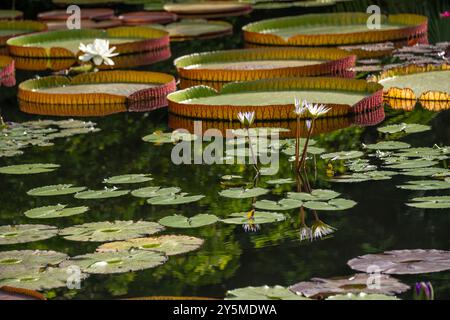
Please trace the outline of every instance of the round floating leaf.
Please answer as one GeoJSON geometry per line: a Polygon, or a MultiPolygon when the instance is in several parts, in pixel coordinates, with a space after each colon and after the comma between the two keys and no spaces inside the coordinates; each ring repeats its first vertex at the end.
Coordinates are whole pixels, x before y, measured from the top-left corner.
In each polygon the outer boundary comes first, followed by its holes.
{"type": "Polygon", "coordinates": [[[430,176],[444,174],[450,174],[450,170],[444,168],[426,167],[425,168],[409,169],[400,172],[400,174],[410,176],[430,176]]]}
{"type": "Polygon", "coordinates": [[[385,166],[386,168],[395,169],[406,169],[423,168],[432,166],[438,163],[438,162],[430,160],[416,159],[414,160],[401,160],[397,163],[390,164],[385,166]]]}
{"type": "Polygon", "coordinates": [[[137,221],[139,222],[127,221],[115,221],[113,222],[99,222],[87,223],[66,228],[61,230],[60,233],[65,239],[76,241],[85,241],[102,242],[128,239],[150,235],[158,232],[164,229],[164,227],[155,222],[137,221]]]}
{"type": "Polygon", "coordinates": [[[54,206],[48,206],[40,207],[29,210],[24,213],[28,218],[34,218],[38,219],[53,218],[66,217],[81,214],[88,211],[90,209],[86,206],[66,208],[68,206],[59,204],[54,206]]]}
{"type": "Polygon", "coordinates": [[[7,174],[14,174],[18,175],[35,174],[40,173],[51,172],[55,170],[61,166],[57,164],[23,164],[21,165],[16,165],[10,166],[0,167],[0,173],[7,174]]]}
{"type": "Polygon", "coordinates": [[[254,188],[247,189],[243,188],[232,188],[219,192],[219,195],[225,197],[230,198],[234,198],[239,199],[257,197],[266,194],[270,191],[270,190],[262,188],[256,187],[254,188]]]}
{"type": "Polygon", "coordinates": [[[346,165],[350,171],[357,172],[363,172],[372,171],[377,169],[377,166],[373,165],[370,164],[368,160],[357,159],[357,160],[347,163],[346,164],[346,165]]]}
{"type": "Polygon", "coordinates": [[[260,224],[277,222],[285,220],[287,218],[283,214],[274,212],[255,211],[252,218],[248,218],[248,212],[233,213],[228,216],[230,217],[220,220],[224,223],[229,224],[236,224],[243,225],[251,223],[256,224],[260,224]]]}
{"type": "Polygon", "coordinates": [[[412,250],[397,250],[387,251],[381,254],[369,254],[357,257],[348,261],[348,265],[353,269],[358,271],[367,272],[368,268],[373,265],[378,266],[380,272],[388,274],[418,274],[444,271],[450,269],[450,251],[437,250],[433,249],[428,250],[418,249],[412,250]]]}
{"type": "Polygon", "coordinates": [[[231,290],[227,291],[227,295],[225,300],[311,300],[304,297],[296,294],[284,287],[277,285],[273,287],[266,286],[256,287],[248,287],[231,290]]]}
{"type": "Polygon", "coordinates": [[[433,190],[446,189],[450,188],[450,182],[435,180],[419,180],[415,181],[410,181],[406,182],[406,184],[396,186],[399,188],[409,190],[433,190]]]}
{"type": "Polygon", "coordinates": [[[45,196],[66,195],[80,192],[86,189],[85,187],[75,187],[74,188],[72,184],[61,184],[57,185],[51,185],[32,189],[27,192],[28,195],[35,196],[45,196]]]}
{"type": "Polygon", "coordinates": [[[430,158],[437,158],[442,157],[446,158],[447,156],[450,152],[450,148],[448,147],[435,147],[431,148],[427,147],[420,147],[416,148],[411,148],[407,149],[399,150],[398,156],[401,157],[405,157],[430,158]]]}
{"type": "Polygon", "coordinates": [[[204,195],[197,195],[189,196],[188,197],[186,193],[183,193],[179,194],[173,194],[153,197],[147,200],[147,204],[148,203],[152,205],[175,205],[189,203],[198,201],[205,197],[204,195]]]}
{"type": "Polygon", "coordinates": [[[415,124],[411,124],[402,123],[398,124],[390,125],[386,126],[377,128],[379,132],[391,134],[396,133],[403,132],[408,134],[411,133],[416,133],[431,130],[431,127],[427,125],[415,124]]]}
{"type": "Polygon", "coordinates": [[[353,173],[349,175],[344,175],[336,177],[330,180],[330,181],[334,182],[347,183],[354,183],[368,181],[388,180],[392,178],[392,176],[398,174],[397,172],[391,171],[386,171],[381,170],[377,171],[369,171],[362,173],[353,173]]]}
{"type": "Polygon", "coordinates": [[[10,277],[20,272],[40,269],[50,265],[57,265],[68,258],[66,254],[54,251],[34,250],[14,250],[12,251],[6,251],[0,252],[0,278],[10,277]]]}
{"type": "Polygon", "coordinates": [[[220,220],[215,215],[205,214],[199,214],[189,218],[181,215],[176,215],[168,216],[163,218],[158,221],[161,225],[168,227],[177,228],[195,228],[213,224],[220,220]]]}
{"type": "Polygon", "coordinates": [[[361,293],[372,294],[385,294],[390,295],[402,293],[408,290],[409,286],[390,276],[386,275],[379,275],[379,286],[374,286],[368,287],[368,284],[373,282],[373,276],[369,273],[359,273],[345,277],[338,277],[329,279],[319,278],[313,278],[309,281],[302,281],[288,288],[297,294],[315,298],[322,297],[326,297],[339,294],[357,294],[361,293]]]}
{"type": "Polygon", "coordinates": [[[36,224],[24,224],[22,225],[10,225],[0,226],[0,245],[23,243],[44,240],[50,238],[54,236],[58,233],[58,229],[56,227],[52,226],[36,224]]]}
{"type": "Polygon", "coordinates": [[[314,210],[325,210],[329,211],[338,210],[345,210],[353,207],[357,204],[354,201],[346,199],[336,198],[338,199],[332,199],[327,202],[317,201],[309,201],[304,203],[304,207],[314,210]]]}
{"type": "Polygon", "coordinates": [[[106,188],[102,190],[89,190],[85,191],[75,194],[75,198],[80,199],[99,199],[112,198],[119,197],[125,195],[129,193],[129,190],[119,190],[115,188],[106,188]]]}
{"type": "Polygon", "coordinates": [[[295,180],[294,180],[290,178],[282,178],[280,179],[275,179],[266,181],[267,184],[275,185],[286,184],[290,184],[295,183],[295,180]]]}
{"type": "Polygon", "coordinates": [[[411,146],[407,143],[396,141],[382,141],[375,144],[371,144],[363,145],[365,148],[375,150],[392,150],[405,149],[410,147],[411,146]]]}
{"type": "Polygon", "coordinates": [[[156,187],[147,187],[143,188],[137,189],[131,192],[132,195],[136,197],[148,198],[155,197],[172,195],[179,192],[181,189],[177,187],[170,187],[166,188],[156,187]]]}
{"type": "Polygon", "coordinates": [[[175,255],[192,251],[198,249],[203,244],[203,240],[199,238],[181,235],[166,235],[158,237],[152,237],[131,239],[124,241],[106,243],[97,248],[97,252],[128,251],[132,249],[145,250],[150,250],[163,252],[167,256],[175,255]]]}
{"type": "Polygon", "coordinates": [[[338,160],[345,160],[359,158],[363,156],[364,154],[363,152],[359,151],[342,151],[338,152],[323,154],[321,156],[322,159],[330,159],[331,161],[338,160]]]}
{"type": "Polygon", "coordinates": [[[445,209],[450,208],[450,196],[429,196],[427,197],[420,197],[414,198],[410,201],[414,201],[416,202],[407,203],[405,204],[411,207],[421,208],[434,209],[445,209]]]}
{"type": "Polygon", "coordinates": [[[142,250],[132,250],[130,251],[104,252],[99,252],[76,256],[62,263],[61,266],[66,267],[72,265],[78,266],[84,272],[91,274],[109,274],[130,272],[152,268],[161,265],[167,261],[167,257],[162,252],[142,250]]]}
{"type": "Polygon", "coordinates": [[[312,193],[300,192],[290,192],[287,194],[288,198],[289,198],[302,201],[327,201],[337,197],[341,194],[332,190],[324,189],[316,189],[311,192],[312,193]]]}
{"type": "Polygon", "coordinates": [[[328,297],[326,300],[400,300],[400,299],[394,296],[390,296],[381,294],[372,294],[360,293],[357,295],[350,293],[343,295],[336,295],[328,297]]]}
{"type": "Polygon", "coordinates": [[[112,177],[105,179],[103,183],[108,184],[128,184],[141,183],[153,180],[154,179],[150,177],[150,174],[129,174],[125,175],[121,175],[112,177]]]}
{"type": "Polygon", "coordinates": [[[156,131],[149,135],[143,137],[142,139],[143,141],[152,143],[157,144],[172,143],[176,143],[182,141],[193,141],[197,139],[198,138],[196,135],[185,132],[174,130],[176,131],[174,131],[170,133],[165,133],[160,131],[156,131]]]}
{"type": "Polygon", "coordinates": [[[255,205],[254,203],[255,208],[263,210],[269,210],[273,211],[282,210],[290,210],[292,209],[301,207],[303,203],[302,201],[291,199],[283,199],[277,202],[276,201],[264,200],[256,201],[255,205]]]}

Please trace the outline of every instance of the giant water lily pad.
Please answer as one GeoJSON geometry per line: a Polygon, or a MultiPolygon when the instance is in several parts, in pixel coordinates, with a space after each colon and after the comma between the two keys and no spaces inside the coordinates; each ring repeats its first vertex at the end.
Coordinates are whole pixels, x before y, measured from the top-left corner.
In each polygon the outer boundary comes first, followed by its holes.
{"type": "Polygon", "coordinates": [[[162,252],[142,250],[133,250],[129,251],[105,252],[99,252],[76,256],[62,263],[60,267],[66,267],[72,265],[76,265],[84,272],[91,274],[106,274],[123,273],[142,270],[152,268],[161,265],[167,261],[167,257],[162,252]]]}
{"type": "Polygon", "coordinates": [[[326,300],[400,300],[400,299],[394,296],[390,296],[382,294],[365,294],[363,291],[362,293],[356,294],[350,293],[343,295],[334,295],[327,298],[326,300]]]}
{"type": "Polygon", "coordinates": [[[337,192],[332,190],[324,189],[315,189],[310,192],[312,193],[300,192],[290,192],[287,194],[288,198],[289,198],[302,201],[327,201],[337,197],[341,194],[337,192]]]}
{"type": "Polygon", "coordinates": [[[224,197],[231,198],[240,199],[257,197],[268,193],[270,191],[267,189],[256,187],[248,189],[244,188],[232,188],[224,190],[220,192],[219,191],[219,195],[224,197]]]}
{"type": "Polygon", "coordinates": [[[223,223],[230,224],[234,224],[243,225],[251,223],[257,225],[255,224],[260,224],[278,222],[286,220],[286,216],[280,213],[260,211],[255,211],[250,219],[247,212],[233,213],[228,216],[228,217],[221,220],[223,223]]]}
{"type": "Polygon", "coordinates": [[[345,160],[354,159],[362,157],[364,153],[360,151],[339,151],[341,152],[336,152],[332,153],[322,154],[320,158],[330,160],[332,161],[337,160],[345,160]]]}
{"type": "Polygon", "coordinates": [[[7,174],[23,175],[32,174],[51,172],[55,170],[61,166],[57,164],[43,164],[37,163],[35,164],[30,164],[14,165],[10,166],[0,167],[0,173],[7,174]]]}
{"type": "Polygon", "coordinates": [[[0,21],[0,47],[3,47],[8,39],[12,38],[17,36],[35,32],[43,31],[47,29],[46,25],[42,23],[33,21],[0,21]]]}
{"type": "Polygon", "coordinates": [[[348,261],[348,265],[355,270],[366,272],[369,266],[376,265],[382,273],[391,274],[418,274],[444,271],[450,269],[450,251],[436,250],[432,249],[428,250],[418,249],[412,250],[395,250],[389,251],[379,254],[369,254],[357,257],[348,261]]]}
{"type": "Polygon", "coordinates": [[[211,19],[234,16],[238,16],[250,13],[252,11],[252,7],[250,4],[234,2],[210,2],[206,2],[180,3],[169,3],[165,4],[163,8],[167,11],[175,14],[181,19],[197,19],[202,18],[207,19],[211,19]]]}
{"type": "Polygon", "coordinates": [[[379,132],[391,134],[398,133],[402,132],[407,134],[412,133],[417,133],[426,131],[431,130],[431,127],[427,125],[416,124],[412,123],[401,123],[399,124],[389,125],[382,127],[376,128],[379,132]]]}
{"type": "Polygon", "coordinates": [[[46,196],[65,195],[77,193],[82,191],[86,189],[85,187],[75,187],[71,184],[61,184],[57,185],[51,185],[32,189],[27,192],[28,195],[35,196],[46,196]]]}
{"type": "Polygon", "coordinates": [[[66,228],[60,231],[60,235],[68,240],[79,241],[106,242],[107,241],[123,240],[137,237],[150,235],[159,232],[165,228],[159,224],[154,222],[140,221],[136,222],[130,221],[115,221],[113,222],[99,222],[87,223],[66,228]]]}
{"type": "Polygon", "coordinates": [[[450,208],[450,196],[430,196],[426,197],[417,197],[410,200],[413,201],[405,204],[411,207],[431,209],[446,209],[450,208]]]}
{"type": "Polygon", "coordinates": [[[362,145],[366,148],[374,150],[391,150],[406,149],[410,147],[410,145],[406,143],[398,141],[383,141],[373,144],[362,145]]]}
{"type": "Polygon", "coordinates": [[[289,210],[301,207],[303,203],[303,202],[298,200],[292,199],[281,199],[283,200],[276,201],[264,200],[256,201],[254,205],[257,209],[274,211],[281,210],[289,210]]]}
{"type": "Polygon", "coordinates": [[[151,175],[149,174],[129,174],[125,175],[121,175],[108,178],[103,181],[106,184],[128,184],[141,183],[153,180],[153,178],[149,176],[151,175]]]}
{"type": "Polygon", "coordinates": [[[68,258],[66,254],[54,251],[38,250],[14,250],[12,251],[4,251],[0,252],[0,279],[5,278],[24,271],[36,271],[48,266],[55,266],[68,258]]]}
{"type": "Polygon", "coordinates": [[[198,201],[204,198],[206,196],[202,195],[192,195],[190,196],[186,193],[181,193],[179,194],[172,194],[157,196],[151,198],[147,200],[147,204],[148,203],[152,205],[176,205],[194,202],[198,201]]]}
{"type": "Polygon", "coordinates": [[[320,278],[313,278],[309,281],[300,282],[288,288],[293,292],[303,295],[307,297],[327,297],[332,295],[349,293],[358,294],[362,292],[370,294],[386,294],[391,295],[401,293],[409,289],[408,285],[402,283],[398,280],[387,275],[380,275],[378,288],[367,285],[375,285],[370,281],[374,279],[373,275],[366,273],[358,273],[351,276],[328,279],[320,278]]]}
{"type": "Polygon", "coordinates": [[[169,187],[165,188],[157,187],[146,187],[138,189],[132,191],[131,194],[136,197],[147,198],[165,196],[172,195],[178,193],[181,189],[177,187],[169,187]]]}
{"type": "Polygon", "coordinates": [[[303,204],[304,207],[309,209],[316,210],[334,211],[337,210],[345,210],[353,207],[357,204],[355,201],[346,199],[338,198],[334,199],[332,199],[327,202],[321,201],[308,201],[303,204]]]}
{"type": "Polygon", "coordinates": [[[187,217],[180,215],[176,215],[168,216],[163,218],[158,221],[161,225],[168,227],[177,228],[195,228],[210,225],[216,223],[219,219],[217,216],[209,214],[199,214],[192,217],[187,217]]]}
{"type": "Polygon", "coordinates": [[[81,214],[86,212],[90,209],[86,206],[76,207],[68,207],[65,205],[57,204],[59,205],[39,207],[29,210],[23,214],[29,218],[39,219],[66,217],[81,214]]]}
{"type": "Polygon", "coordinates": [[[397,187],[401,189],[412,190],[435,190],[446,189],[450,188],[450,182],[446,181],[434,180],[417,180],[415,181],[409,181],[402,185],[398,185],[397,187]]]}
{"type": "Polygon", "coordinates": [[[128,251],[131,249],[160,251],[169,256],[189,252],[198,249],[203,244],[203,240],[199,238],[180,235],[165,235],[158,237],[152,237],[131,239],[116,242],[106,243],[97,248],[97,252],[125,251],[124,250],[128,251]]]}
{"type": "Polygon", "coordinates": [[[183,90],[168,95],[169,107],[170,112],[179,116],[208,119],[237,120],[236,113],[244,111],[254,111],[256,120],[279,120],[296,119],[296,115],[293,111],[295,97],[301,97],[312,103],[323,103],[332,109],[325,115],[329,117],[346,115],[352,112],[360,113],[376,107],[382,104],[381,86],[361,80],[327,77],[297,77],[295,78],[266,79],[254,81],[229,83],[223,86],[220,92],[210,87],[204,86],[196,86],[183,90]]]}
{"type": "Polygon", "coordinates": [[[35,224],[24,224],[22,225],[8,225],[0,226],[0,245],[23,243],[38,241],[48,239],[58,234],[58,229],[54,226],[35,224]]]}
{"type": "Polygon", "coordinates": [[[232,34],[233,30],[233,27],[230,23],[222,21],[211,21],[200,19],[193,19],[189,20],[184,20],[166,25],[165,24],[164,29],[169,33],[171,41],[183,41],[195,39],[208,39],[220,37],[232,34]]]}
{"type": "Polygon", "coordinates": [[[225,300],[309,300],[309,299],[296,294],[284,287],[276,285],[272,287],[267,286],[255,287],[250,286],[250,287],[241,288],[227,291],[227,295],[225,300]]]}
{"type": "Polygon", "coordinates": [[[75,198],[80,199],[98,199],[113,198],[122,196],[127,194],[131,191],[127,190],[121,190],[114,188],[106,188],[102,190],[89,190],[80,192],[76,194],[75,193],[75,198]]]}

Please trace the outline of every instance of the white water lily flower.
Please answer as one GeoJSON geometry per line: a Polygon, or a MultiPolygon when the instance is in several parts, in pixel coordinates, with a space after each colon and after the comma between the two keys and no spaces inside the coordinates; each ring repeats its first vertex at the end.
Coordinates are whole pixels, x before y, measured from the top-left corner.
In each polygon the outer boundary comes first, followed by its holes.
{"type": "Polygon", "coordinates": [[[308,105],[309,105],[307,101],[305,100],[304,99],[301,103],[299,99],[295,98],[294,97],[295,106],[294,113],[298,116],[300,116],[304,114],[308,109],[308,105]]]}
{"type": "Polygon", "coordinates": [[[84,53],[84,54],[79,57],[80,60],[84,62],[88,62],[92,60],[95,65],[99,66],[103,64],[110,66],[114,66],[114,62],[111,58],[120,54],[118,53],[113,53],[116,47],[110,48],[109,40],[101,39],[95,39],[93,43],[86,45],[80,42],[79,50],[84,53]]]}
{"type": "Polygon", "coordinates": [[[253,123],[255,119],[255,112],[239,112],[237,116],[239,121],[244,125],[247,127],[248,127],[253,124],[253,123]]]}
{"type": "Polygon", "coordinates": [[[312,230],[308,226],[304,225],[301,227],[300,228],[300,241],[308,240],[312,240],[313,238],[312,230]]]}
{"type": "Polygon", "coordinates": [[[319,239],[325,236],[332,234],[337,229],[333,227],[329,225],[328,225],[320,220],[316,220],[313,224],[311,229],[312,231],[313,239],[319,239]]]}
{"type": "Polygon", "coordinates": [[[322,104],[308,104],[308,111],[311,117],[313,118],[317,118],[325,114],[331,110],[331,108],[329,108],[322,104]]]}

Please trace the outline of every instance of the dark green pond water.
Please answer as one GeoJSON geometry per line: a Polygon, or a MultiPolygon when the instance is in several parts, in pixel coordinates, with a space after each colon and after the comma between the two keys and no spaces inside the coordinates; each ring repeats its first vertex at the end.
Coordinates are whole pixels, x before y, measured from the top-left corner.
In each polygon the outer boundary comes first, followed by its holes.
{"type": "MultiPolygon", "coordinates": [[[[430,210],[409,208],[405,204],[410,198],[426,195],[448,194],[447,190],[437,192],[401,190],[395,186],[410,179],[403,176],[394,176],[392,180],[366,182],[354,184],[333,184],[326,180],[326,162],[318,159],[317,174],[310,170],[309,178],[312,188],[329,188],[342,193],[342,197],[356,201],[357,205],[351,209],[342,211],[319,212],[321,219],[337,229],[333,236],[319,241],[299,241],[300,218],[297,210],[287,211],[287,221],[262,226],[258,233],[246,233],[242,227],[218,223],[211,226],[191,230],[181,229],[167,229],[159,234],[185,234],[202,238],[206,241],[199,250],[172,257],[163,265],[153,269],[116,275],[94,275],[83,282],[80,290],[57,289],[49,291],[49,296],[63,299],[116,298],[163,295],[168,296],[193,296],[224,297],[226,290],[253,285],[289,285],[315,277],[349,276],[354,273],[346,264],[349,259],[368,253],[378,253],[386,250],[424,248],[449,250],[450,210],[430,210]]],[[[42,223],[63,227],[89,222],[123,220],[137,220],[156,221],[163,217],[174,214],[190,216],[200,213],[211,213],[223,218],[234,212],[248,211],[251,207],[251,200],[237,200],[220,197],[218,193],[223,189],[220,177],[226,174],[241,174],[250,182],[255,171],[248,165],[173,165],[170,159],[172,145],[155,145],[143,142],[140,138],[157,130],[168,131],[169,116],[165,109],[147,113],[122,113],[109,116],[82,119],[96,122],[100,132],[55,140],[55,146],[26,148],[24,155],[10,158],[0,158],[0,166],[27,163],[57,163],[62,167],[51,173],[32,175],[0,175],[0,225],[34,223],[42,223]],[[46,185],[70,183],[95,189],[103,188],[103,178],[127,173],[151,173],[154,181],[130,187],[153,186],[176,186],[189,193],[206,195],[201,201],[190,204],[171,206],[150,206],[143,200],[129,195],[114,199],[96,200],[75,200],[73,196],[43,197],[32,197],[25,194],[29,189],[46,185]],[[88,205],[91,211],[77,216],[38,222],[23,216],[27,209],[59,203],[75,206],[88,205]]],[[[431,125],[431,131],[409,135],[400,139],[414,146],[450,145],[450,111],[432,112],[418,106],[412,111],[386,109],[386,119],[377,126],[391,123],[410,122],[431,125]]],[[[315,136],[318,146],[326,148],[328,152],[361,149],[361,143],[374,143],[383,139],[374,126],[351,126],[315,136]]],[[[173,57],[169,60],[138,69],[174,73],[173,58],[192,52],[241,47],[241,36],[238,31],[232,38],[174,44],[172,48],[173,57]]],[[[72,242],[57,236],[44,241],[2,246],[0,250],[45,249],[60,251],[73,256],[96,251],[97,243],[72,242]]],[[[18,122],[41,119],[62,119],[53,117],[29,115],[20,111],[16,99],[17,88],[2,88],[0,90],[0,104],[4,120],[18,122]]],[[[416,281],[430,280],[435,288],[437,299],[450,299],[450,271],[429,274],[395,277],[412,286],[416,281]]],[[[267,187],[264,181],[268,179],[294,177],[286,156],[282,156],[279,173],[274,177],[262,177],[260,186],[267,187]]],[[[294,185],[282,185],[263,198],[272,199],[281,198],[285,192],[294,191],[294,185]]],[[[37,73],[17,72],[18,82],[32,77],[37,73]]],[[[237,29],[250,19],[235,19],[237,29]]],[[[410,291],[401,296],[407,298],[412,297],[410,291]]],[[[449,166],[444,161],[440,166],[449,166]]]]}

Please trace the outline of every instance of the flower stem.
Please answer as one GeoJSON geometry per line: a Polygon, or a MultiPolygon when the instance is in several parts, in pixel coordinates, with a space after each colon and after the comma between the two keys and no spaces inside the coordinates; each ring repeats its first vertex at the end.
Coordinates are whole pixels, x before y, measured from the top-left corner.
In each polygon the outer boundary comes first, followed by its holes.
{"type": "Polygon", "coordinates": [[[247,128],[247,132],[249,143],[249,147],[251,155],[253,160],[253,164],[255,169],[259,176],[259,170],[257,166],[257,159],[256,159],[252,144],[249,128],[248,126],[247,128]]]}
{"type": "Polygon", "coordinates": [[[299,169],[299,158],[300,140],[300,117],[298,116],[297,115],[296,133],[296,137],[295,154],[295,160],[297,172],[299,169]]]}
{"type": "Polygon", "coordinates": [[[315,119],[313,118],[311,123],[311,127],[309,129],[305,144],[304,148],[303,149],[302,155],[299,166],[298,170],[300,170],[300,169],[304,163],[306,158],[307,150],[310,138],[312,134],[315,122],[315,119]]]}

